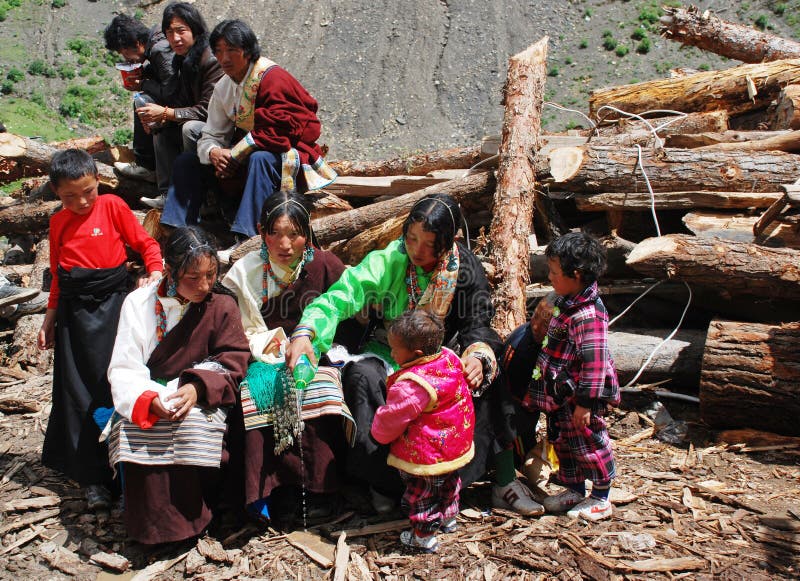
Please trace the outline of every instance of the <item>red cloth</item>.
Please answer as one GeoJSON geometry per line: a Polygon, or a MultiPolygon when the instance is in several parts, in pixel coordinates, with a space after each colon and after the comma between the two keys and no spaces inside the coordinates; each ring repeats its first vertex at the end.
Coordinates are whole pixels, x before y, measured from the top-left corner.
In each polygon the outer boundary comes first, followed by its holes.
{"type": "Polygon", "coordinates": [[[259,149],[279,154],[294,148],[298,150],[302,164],[312,164],[323,154],[316,142],[321,134],[321,124],[316,114],[318,107],[317,102],[299,82],[286,70],[278,66],[273,66],[263,74],[255,101],[254,126],[250,134],[259,149]]]}
{"type": "Polygon", "coordinates": [[[127,244],[142,256],[148,272],[161,271],[163,267],[159,245],[138,222],[128,205],[120,198],[112,194],[99,195],[90,213],[82,216],[64,208],[50,218],[50,265],[52,277],[48,308],[56,308],[60,292],[57,271],[59,264],[66,272],[76,267],[101,269],[117,267],[127,259],[125,245],[127,244]]]}
{"type": "Polygon", "coordinates": [[[147,390],[135,402],[131,417],[131,421],[139,426],[143,429],[147,429],[153,426],[159,420],[159,416],[151,412],[150,409],[152,402],[158,396],[158,392],[147,390]]]}

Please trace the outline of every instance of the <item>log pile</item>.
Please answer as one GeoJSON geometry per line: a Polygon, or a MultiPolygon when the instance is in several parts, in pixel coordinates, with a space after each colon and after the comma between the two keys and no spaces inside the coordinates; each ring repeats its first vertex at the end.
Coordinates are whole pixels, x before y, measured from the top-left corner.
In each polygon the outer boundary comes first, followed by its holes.
{"type": "MultiPolygon", "coordinates": [[[[730,415],[714,407],[727,396],[707,396],[728,391],[755,409],[785,393],[787,383],[800,378],[790,367],[757,390],[748,388],[751,372],[732,363],[724,374],[725,356],[709,357],[710,344],[747,342],[751,332],[735,322],[777,326],[800,320],[800,242],[797,210],[791,205],[754,236],[753,227],[766,209],[783,199],[800,174],[800,44],[726,22],[694,9],[668,9],[661,23],[665,37],[740,60],[730,68],[597,90],[590,96],[589,113],[597,127],[562,133],[540,132],[539,124],[546,73],[547,38],[511,58],[504,98],[506,113],[501,135],[485,138],[481,144],[380,161],[343,160],[332,162],[341,179],[314,196],[313,225],[319,242],[352,264],[399,235],[403,220],[414,203],[429,193],[447,192],[460,202],[466,219],[462,235],[471,239],[495,289],[496,329],[504,336],[523,320],[548,288],[543,248],[556,236],[579,228],[602,238],[609,250],[609,269],[601,284],[609,309],[618,312],[656,281],[665,282],[635,306],[624,325],[640,334],[624,333],[624,379],[635,375],[637,361],[644,362],[653,343],[648,331],[666,332],[677,324],[688,296],[683,283],[690,285],[694,297],[681,330],[694,340],[672,358],[674,369],[663,357],[639,378],[639,382],[671,380],[667,388],[700,392],[704,420],[715,426],[717,417],[730,415]],[[716,325],[712,342],[711,318],[730,321],[730,325],[716,325]],[[682,113],[665,117],[664,110],[682,113]]],[[[52,152],[66,144],[44,144],[21,136],[2,134],[0,148],[0,182],[22,176],[28,179],[0,208],[0,230],[12,243],[25,241],[32,257],[46,235],[48,217],[60,206],[42,176],[52,152]]],[[[118,193],[136,210],[139,196],[153,196],[153,185],[123,179],[106,163],[98,162],[103,191],[118,193]]],[[[22,265],[3,266],[14,281],[29,281],[22,265]]],[[[109,160],[109,152],[90,140],[83,144],[99,158],[109,160]]],[[[786,433],[800,434],[796,421],[772,424],[786,433]]],[[[261,243],[254,238],[234,253],[234,260],[261,243]]],[[[762,341],[767,350],[780,334],[765,331],[762,341]]],[[[30,361],[30,369],[41,369],[41,361],[30,361]]]]}

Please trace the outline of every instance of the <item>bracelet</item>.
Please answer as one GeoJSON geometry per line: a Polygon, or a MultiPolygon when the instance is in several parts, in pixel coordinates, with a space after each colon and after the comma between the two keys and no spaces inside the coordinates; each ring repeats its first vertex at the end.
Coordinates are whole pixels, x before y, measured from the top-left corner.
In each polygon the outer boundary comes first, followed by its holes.
{"type": "Polygon", "coordinates": [[[314,338],[315,334],[314,330],[309,326],[298,326],[292,334],[290,340],[291,341],[302,337],[306,337],[310,339],[314,338]]]}
{"type": "Polygon", "coordinates": [[[161,123],[164,124],[167,122],[167,116],[169,108],[168,107],[164,107],[162,112],[161,119],[161,123]]]}

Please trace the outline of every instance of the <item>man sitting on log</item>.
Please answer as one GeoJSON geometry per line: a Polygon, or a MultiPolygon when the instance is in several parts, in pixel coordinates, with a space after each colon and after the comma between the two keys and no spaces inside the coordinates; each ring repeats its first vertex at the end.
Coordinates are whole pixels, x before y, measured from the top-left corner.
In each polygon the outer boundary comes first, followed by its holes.
{"type": "MultiPolygon", "coordinates": [[[[225,75],[216,86],[209,105],[208,119],[197,147],[197,154],[185,152],[177,158],[173,171],[173,180],[161,219],[162,224],[175,227],[198,224],[200,210],[210,186],[216,186],[234,199],[238,207],[231,229],[236,238],[234,246],[219,253],[220,261],[227,262],[232,251],[245,239],[256,235],[258,218],[264,201],[276,190],[299,191],[320,189],[332,182],[337,175],[326,163],[316,142],[321,132],[321,124],[316,115],[317,102],[293,76],[270,60],[261,56],[257,38],[248,25],[239,20],[225,20],[216,26],[210,37],[210,44],[225,75]]],[[[227,201],[223,195],[223,210],[227,201]]]]}

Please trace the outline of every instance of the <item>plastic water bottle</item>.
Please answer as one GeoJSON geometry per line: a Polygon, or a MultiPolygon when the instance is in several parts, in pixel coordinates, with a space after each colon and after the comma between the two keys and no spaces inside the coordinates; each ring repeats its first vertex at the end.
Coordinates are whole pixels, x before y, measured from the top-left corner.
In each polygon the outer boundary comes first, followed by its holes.
{"type": "Polygon", "coordinates": [[[296,388],[303,391],[313,379],[316,373],[316,368],[304,353],[296,362],[293,372],[296,388]]]}
{"type": "MultiPolygon", "coordinates": [[[[133,96],[134,104],[134,108],[137,109],[153,102],[152,98],[148,95],[142,92],[135,92],[133,96]]],[[[158,124],[155,122],[151,122],[147,124],[150,129],[155,128],[158,124]]]]}

